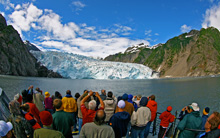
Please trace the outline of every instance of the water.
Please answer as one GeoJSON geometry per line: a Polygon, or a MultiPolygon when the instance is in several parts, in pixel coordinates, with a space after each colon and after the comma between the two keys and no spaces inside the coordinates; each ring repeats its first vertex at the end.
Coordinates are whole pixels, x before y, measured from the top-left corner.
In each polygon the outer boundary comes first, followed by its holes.
{"type": "Polygon", "coordinates": [[[149,96],[152,94],[156,95],[156,100],[158,104],[158,111],[163,112],[170,104],[173,108],[172,114],[176,110],[180,111],[184,106],[189,104],[193,102],[197,102],[202,110],[206,106],[211,107],[211,112],[216,111],[220,112],[220,105],[219,101],[220,97],[220,77],[214,77],[192,78],[170,79],[163,79],[141,80],[103,80],[83,79],[79,79],[75,80],[69,79],[46,78],[26,77],[4,76],[0,76],[0,86],[6,93],[11,100],[15,94],[20,92],[24,89],[28,88],[30,85],[34,85],[35,89],[37,87],[41,88],[44,92],[47,91],[52,95],[56,91],[60,91],[64,97],[65,95],[65,90],[70,89],[73,95],[78,91],[81,95],[85,89],[101,92],[101,89],[106,89],[106,91],[111,91],[117,96],[121,95],[125,93],[136,95],[140,94],[145,96],[149,96]]]}

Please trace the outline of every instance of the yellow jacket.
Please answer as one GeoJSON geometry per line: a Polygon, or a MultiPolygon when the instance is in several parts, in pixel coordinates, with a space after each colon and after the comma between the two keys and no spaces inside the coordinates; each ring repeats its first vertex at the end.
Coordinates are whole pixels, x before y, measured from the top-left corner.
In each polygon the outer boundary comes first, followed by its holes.
{"type": "Polygon", "coordinates": [[[65,97],[63,98],[62,99],[62,104],[64,108],[64,111],[67,112],[76,112],[77,110],[77,105],[76,100],[72,97],[65,97]]]}

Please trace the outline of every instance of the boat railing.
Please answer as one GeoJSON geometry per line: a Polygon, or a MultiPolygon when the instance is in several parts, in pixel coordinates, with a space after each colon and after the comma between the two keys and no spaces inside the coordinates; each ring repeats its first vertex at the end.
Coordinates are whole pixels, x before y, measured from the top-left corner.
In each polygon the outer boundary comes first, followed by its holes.
{"type": "Polygon", "coordinates": [[[3,90],[0,88],[0,120],[8,120],[6,119],[10,116],[9,105],[8,105],[10,101],[9,99],[3,90]]]}

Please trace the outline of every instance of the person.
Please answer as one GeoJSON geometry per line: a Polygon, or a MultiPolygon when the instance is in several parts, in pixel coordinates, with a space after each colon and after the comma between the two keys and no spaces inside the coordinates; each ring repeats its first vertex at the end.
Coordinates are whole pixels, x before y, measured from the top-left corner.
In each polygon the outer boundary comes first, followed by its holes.
{"type": "Polygon", "coordinates": [[[14,100],[17,100],[21,106],[22,104],[22,97],[19,93],[14,96],[14,100]]]}
{"type": "Polygon", "coordinates": [[[145,126],[146,128],[147,124],[151,119],[151,112],[149,108],[147,107],[146,106],[148,102],[148,98],[146,97],[142,97],[140,103],[140,107],[136,112],[134,111],[131,117],[131,137],[133,138],[137,138],[139,135],[139,138],[144,138],[145,126]]]}
{"type": "Polygon", "coordinates": [[[107,96],[106,100],[103,101],[105,106],[105,109],[104,110],[106,114],[106,117],[105,122],[107,123],[114,113],[116,107],[117,101],[117,100],[113,98],[113,94],[110,90],[107,95],[107,96]]]}
{"type": "Polygon", "coordinates": [[[178,134],[178,138],[192,138],[196,137],[196,136],[198,133],[198,131],[192,131],[189,129],[195,129],[200,130],[202,126],[202,118],[200,117],[199,108],[198,104],[197,103],[193,103],[190,105],[189,106],[190,109],[188,110],[191,112],[186,115],[185,116],[179,123],[177,127],[180,131],[179,136],[178,134]]]}
{"type": "Polygon", "coordinates": [[[128,124],[130,121],[130,115],[129,113],[124,111],[125,106],[125,102],[122,100],[120,100],[117,105],[119,109],[119,111],[112,116],[109,121],[109,125],[113,128],[115,134],[115,138],[120,138],[126,136],[127,132],[127,128],[128,124]]]}
{"type": "Polygon", "coordinates": [[[43,93],[42,95],[42,90],[39,90],[41,89],[37,87],[35,90],[36,90],[33,95],[33,102],[36,106],[40,112],[45,110],[44,105],[43,103],[45,99],[43,93]]]}
{"type": "Polygon", "coordinates": [[[171,123],[174,121],[175,117],[175,116],[170,113],[172,111],[172,107],[170,106],[168,106],[166,111],[163,112],[159,117],[160,121],[161,119],[159,132],[158,134],[158,138],[164,138],[168,127],[170,122],[171,123]]]}
{"type": "Polygon", "coordinates": [[[67,96],[63,97],[62,102],[64,109],[64,111],[70,113],[72,116],[74,120],[74,131],[77,131],[75,119],[74,119],[76,115],[77,108],[77,104],[75,99],[72,97],[71,92],[72,91],[68,90],[66,91],[66,95],[67,96]]]}
{"type": "Polygon", "coordinates": [[[128,100],[127,101],[132,104],[133,104],[132,98],[133,100],[133,95],[131,94],[128,95],[128,100]]]}
{"type": "Polygon", "coordinates": [[[53,100],[50,96],[50,93],[49,92],[45,92],[45,98],[44,102],[45,106],[45,110],[50,112],[52,115],[54,112],[53,104],[53,100]]]}
{"type": "MultiPolygon", "coordinates": [[[[128,99],[128,94],[124,93],[122,96],[122,100],[126,101],[125,102],[125,106],[124,111],[128,112],[130,115],[131,117],[134,110],[134,108],[133,104],[132,104],[127,101],[128,99]]],[[[127,128],[128,129],[127,133],[127,137],[129,137],[129,133],[131,128],[131,124],[129,121],[127,128]]],[[[119,110],[119,109],[117,106],[115,112],[116,114],[119,110]]]]}
{"type": "Polygon", "coordinates": [[[209,115],[210,108],[209,107],[205,107],[203,110],[202,121],[202,130],[205,130],[205,124],[207,120],[208,116],[209,117],[208,113],[209,115]]]}
{"type": "Polygon", "coordinates": [[[66,138],[72,138],[72,132],[74,124],[74,121],[72,115],[68,113],[63,111],[62,101],[60,99],[56,99],[53,101],[53,105],[56,110],[56,112],[52,115],[53,119],[52,127],[54,130],[58,130],[58,131],[62,132],[65,137],[66,138]]]}
{"type": "Polygon", "coordinates": [[[39,114],[40,112],[36,106],[33,102],[33,96],[29,94],[27,96],[27,103],[24,104],[28,104],[30,108],[30,112],[29,110],[30,114],[31,114],[37,119],[37,123],[39,123],[42,128],[42,123],[41,125],[39,114]]]}
{"type": "Polygon", "coordinates": [[[105,120],[104,122],[106,116],[105,112],[102,110],[98,110],[95,115],[94,122],[86,123],[82,128],[80,132],[80,138],[115,138],[115,135],[113,130],[112,127],[109,126],[105,124],[105,120]]]}
{"type": "Polygon", "coordinates": [[[106,99],[106,90],[102,89],[101,91],[101,95],[100,96],[103,101],[106,99]]]}
{"type": "Polygon", "coordinates": [[[33,129],[35,130],[41,128],[40,124],[38,123],[36,118],[34,117],[35,116],[30,113],[30,108],[28,104],[24,104],[22,105],[21,106],[22,111],[24,114],[24,116],[27,121],[31,124],[33,129]]]}
{"type": "Polygon", "coordinates": [[[11,122],[6,122],[8,123],[4,122],[6,121],[0,120],[0,134],[1,138],[11,138],[12,136],[12,132],[13,124],[12,126],[11,122]]]}
{"type": "Polygon", "coordinates": [[[140,105],[139,104],[142,96],[140,95],[136,95],[138,96],[134,96],[132,99],[132,100],[135,104],[134,105],[135,110],[138,110],[136,109],[140,107],[140,105]]]}
{"type": "Polygon", "coordinates": [[[42,111],[41,113],[40,111],[40,116],[43,126],[43,128],[38,129],[34,131],[34,138],[65,138],[63,134],[60,132],[52,129],[51,125],[53,121],[53,119],[51,113],[48,111],[42,111]]]}
{"type": "Polygon", "coordinates": [[[62,99],[62,96],[60,92],[56,91],[55,92],[55,99],[62,99]]]}
{"type": "Polygon", "coordinates": [[[149,100],[147,106],[150,110],[151,112],[151,119],[148,123],[145,129],[145,130],[144,134],[146,138],[149,134],[150,127],[153,121],[155,120],[157,111],[157,102],[155,100],[155,95],[152,95],[148,97],[149,100]]]}
{"type": "MultiPolygon", "coordinates": [[[[96,106],[96,102],[95,100],[91,100],[88,105],[89,107],[88,109],[86,108],[85,103],[90,96],[94,96],[93,95],[94,92],[93,92],[90,90],[89,94],[85,97],[82,99],[81,104],[81,110],[83,118],[83,122],[82,126],[87,123],[89,122],[93,122],[93,120],[97,111],[95,110],[96,106]]],[[[99,100],[101,105],[101,107],[97,110],[104,110],[104,106],[105,107],[103,102],[101,98],[98,93],[99,92],[95,92],[95,95],[99,100]]]]}
{"type": "Polygon", "coordinates": [[[191,111],[189,106],[190,105],[186,106],[183,108],[182,109],[179,115],[178,119],[181,121],[184,117],[186,115],[189,113],[191,112],[189,111],[191,111]]]}
{"type": "Polygon", "coordinates": [[[9,103],[9,109],[11,114],[10,115],[8,119],[13,125],[14,127],[13,136],[14,134],[16,138],[28,138],[26,137],[32,138],[33,136],[33,130],[31,124],[25,119],[21,113],[20,107],[20,103],[18,102],[16,101],[18,100],[14,100],[9,103]]]}
{"type": "Polygon", "coordinates": [[[220,124],[220,116],[219,112],[213,112],[208,118],[205,124],[205,133],[201,134],[199,138],[219,138],[220,136],[220,129],[218,129],[218,127],[220,124]]]}

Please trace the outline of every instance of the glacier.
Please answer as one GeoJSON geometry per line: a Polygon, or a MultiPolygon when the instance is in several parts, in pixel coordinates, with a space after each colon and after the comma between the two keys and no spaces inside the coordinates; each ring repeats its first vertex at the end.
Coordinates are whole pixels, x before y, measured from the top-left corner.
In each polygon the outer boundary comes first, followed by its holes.
{"type": "MultiPolygon", "coordinates": [[[[151,79],[152,73],[152,69],[141,64],[129,63],[116,62],[104,61],[84,56],[71,53],[67,53],[54,51],[48,51],[44,52],[40,51],[31,51],[31,52],[38,61],[49,69],[59,73],[65,78],[78,79],[151,79]]],[[[156,77],[153,78],[157,78],[157,75],[156,77]]]]}

